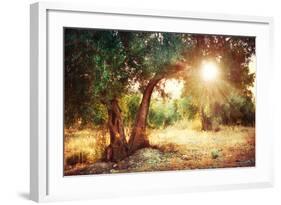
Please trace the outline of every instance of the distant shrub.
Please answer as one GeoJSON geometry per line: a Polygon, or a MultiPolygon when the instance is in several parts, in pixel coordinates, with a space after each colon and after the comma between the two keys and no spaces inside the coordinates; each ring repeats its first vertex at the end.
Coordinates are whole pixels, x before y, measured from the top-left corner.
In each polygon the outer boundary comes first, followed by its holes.
{"type": "Polygon", "coordinates": [[[181,116],[181,118],[186,118],[190,120],[191,120],[195,119],[198,112],[198,107],[192,102],[192,98],[190,95],[189,97],[185,97],[178,100],[179,113],[181,116]]]}
{"type": "Polygon", "coordinates": [[[178,105],[178,100],[162,101],[154,101],[152,100],[148,116],[148,124],[150,128],[163,128],[168,126],[173,125],[181,119],[181,115],[180,112],[181,112],[178,105]]]}
{"type": "Polygon", "coordinates": [[[227,103],[223,104],[219,110],[218,114],[220,115],[223,124],[232,125],[236,125],[253,126],[255,123],[255,106],[251,98],[252,97],[245,97],[236,95],[232,95],[229,99],[227,103]]]}
{"type": "Polygon", "coordinates": [[[219,157],[220,153],[221,152],[217,149],[213,149],[211,152],[211,155],[213,159],[215,159],[219,157]]]}
{"type": "Polygon", "coordinates": [[[152,128],[159,128],[163,126],[166,118],[165,117],[165,111],[158,107],[158,108],[153,107],[153,108],[150,109],[148,117],[149,126],[152,128]]]}

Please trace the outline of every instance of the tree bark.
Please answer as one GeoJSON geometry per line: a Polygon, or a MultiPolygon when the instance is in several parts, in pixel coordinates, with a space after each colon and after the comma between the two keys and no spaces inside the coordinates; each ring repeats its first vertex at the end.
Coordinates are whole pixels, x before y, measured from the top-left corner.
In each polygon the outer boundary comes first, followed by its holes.
{"type": "Polygon", "coordinates": [[[128,144],[126,140],[123,123],[122,120],[120,107],[118,106],[118,102],[115,98],[115,100],[111,100],[107,105],[108,113],[108,126],[110,134],[110,144],[106,149],[106,156],[105,156],[107,161],[112,161],[116,162],[121,160],[128,156],[128,144]]]}
{"type": "Polygon", "coordinates": [[[138,110],[136,118],[129,141],[129,153],[132,153],[138,149],[142,148],[147,147],[149,146],[149,142],[146,135],[146,129],[147,119],[150,103],[152,93],[154,88],[157,84],[157,83],[163,78],[159,76],[155,76],[155,77],[151,79],[147,85],[145,90],[143,94],[142,100],[138,110]]]}
{"type": "Polygon", "coordinates": [[[212,130],[213,129],[212,125],[212,121],[211,118],[206,115],[203,108],[202,107],[200,112],[201,120],[201,124],[202,128],[200,128],[204,131],[212,130]]]}

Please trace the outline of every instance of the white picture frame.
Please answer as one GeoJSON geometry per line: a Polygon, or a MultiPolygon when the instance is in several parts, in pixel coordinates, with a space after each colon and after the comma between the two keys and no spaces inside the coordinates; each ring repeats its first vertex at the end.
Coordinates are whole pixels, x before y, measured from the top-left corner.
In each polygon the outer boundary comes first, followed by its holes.
{"type": "Polygon", "coordinates": [[[122,196],[145,194],[234,189],[240,188],[267,187],[273,186],[273,132],[270,128],[271,114],[274,110],[270,103],[271,95],[271,85],[269,73],[273,71],[272,61],[273,39],[273,19],[269,17],[245,16],[177,11],[166,11],[113,8],[98,8],[94,5],[63,3],[55,3],[40,2],[31,5],[30,14],[30,128],[30,199],[38,202],[45,201],[77,199],[122,196]],[[153,30],[219,34],[247,35],[256,36],[257,40],[257,78],[256,163],[256,168],[231,168],[208,170],[171,171],[165,172],[142,173],[64,177],[62,163],[63,136],[62,127],[62,71],[63,67],[62,60],[62,31],[64,26],[69,27],[104,28],[139,30],[153,30]]]}

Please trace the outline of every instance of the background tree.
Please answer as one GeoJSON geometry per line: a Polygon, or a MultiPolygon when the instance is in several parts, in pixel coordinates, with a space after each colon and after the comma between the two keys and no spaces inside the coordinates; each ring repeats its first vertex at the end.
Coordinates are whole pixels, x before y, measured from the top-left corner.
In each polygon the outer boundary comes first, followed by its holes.
{"type": "Polygon", "coordinates": [[[235,99],[244,98],[244,104],[249,106],[247,110],[247,113],[240,111],[241,115],[237,121],[245,121],[246,118],[254,118],[254,111],[253,94],[251,90],[255,79],[255,74],[250,72],[249,63],[255,54],[255,38],[251,37],[206,35],[194,35],[192,38],[193,49],[189,50],[189,64],[191,68],[189,74],[185,76],[185,95],[192,97],[199,110],[199,115],[201,119],[203,130],[213,129],[212,123],[219,114],[224,115],[222,122],[233,122],[234,117],[230,117],[230,109],[234,107],[239,110],[232,99],[237,98],[235,99]],[[202,77],[200,73],[200,69],[202,65],[203,60],[215,62],[220,69],[219,72],[219,79],[207,84],[202,81],[202,77]]]}

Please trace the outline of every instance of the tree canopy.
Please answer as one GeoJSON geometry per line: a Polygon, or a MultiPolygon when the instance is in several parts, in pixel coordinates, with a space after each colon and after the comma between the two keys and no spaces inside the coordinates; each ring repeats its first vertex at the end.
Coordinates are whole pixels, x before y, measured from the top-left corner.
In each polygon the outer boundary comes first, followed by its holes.
{"type": "Polygon", "coordinates": [[[157,75],[165,76],[172,70],[169,66],[181,60],[184,60],[182,53],[190,47],[184,44],[183,34],[151,32],[136,32],[114,31],[102,31],[83,29],[65,29],[65,108],[66,122],[71,124],[76,120],[81,118],[85,121],[89,121],[88,117],[95,111],[90,107],[97,103],[106,103],[112,99],[119,98],[125,93],[129,92],[133,86],[138,85],[137,89],[143,91],[149,80],[157,75]]]}

